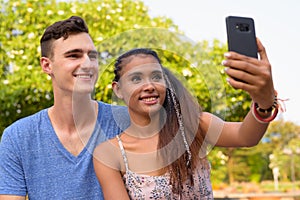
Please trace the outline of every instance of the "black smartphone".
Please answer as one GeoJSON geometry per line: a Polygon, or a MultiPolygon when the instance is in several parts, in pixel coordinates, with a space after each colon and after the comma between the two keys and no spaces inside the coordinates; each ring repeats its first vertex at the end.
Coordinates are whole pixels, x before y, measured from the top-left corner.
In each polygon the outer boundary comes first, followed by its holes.
{"type": "Polygon", "coordinates": [[[229,51],[233,51],[244,55],[256,58],[258,58],[258,54],[256,39],[254,20],[253,19],[248,17],[232,16],[227,16],[226,19],[227,36],[228,48],[229,51]]]}

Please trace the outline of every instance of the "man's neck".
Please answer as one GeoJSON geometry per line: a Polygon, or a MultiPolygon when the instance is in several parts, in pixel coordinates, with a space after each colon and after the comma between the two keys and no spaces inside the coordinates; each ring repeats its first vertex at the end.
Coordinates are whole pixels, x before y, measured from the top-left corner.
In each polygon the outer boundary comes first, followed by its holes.
{"type": "Polygon", "coordinates": [[[87,143],[94,129],[97,117],[98,111],[98,103],[90,98],[89,99],[85,99],[80,99],[69,101],[61,101],[55,102],[53,106],[49,109],[48,114],[56,134],[61,142],[65,147],[68,151],[74,155],[78,155],[82,150],[87,143]]]}
{"type": "Polygon", "coordinates": [[[67,100],[63,99],[59,101],[55,101],[53,107],[50,108],[49,112],[50,118],[52,118],[56,121],[55,123],[61,127],[65,127],[66,126],[70,128],[75,127],[81,127],[94,121],[95,121],[95,117],[97,116],[97,102],[89,98],[84,99],[80,98],[82,99],[72,99],[72,101],[67,100]]]}

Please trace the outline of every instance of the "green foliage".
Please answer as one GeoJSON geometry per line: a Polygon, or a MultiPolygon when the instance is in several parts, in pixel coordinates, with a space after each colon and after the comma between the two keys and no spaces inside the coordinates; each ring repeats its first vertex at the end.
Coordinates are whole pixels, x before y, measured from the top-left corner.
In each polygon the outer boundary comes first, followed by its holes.
{"type": "MultiPolygon", "coordinates": [[[[221,150],[227,159],[225,171],[228,176],[223,179],[223,181],[232,183],[235,182],[260,182],[266,180],[273,180],[272,168],[278,167],[280,172],[279,179],[281,181],[294,181],[300,179],[300,139],[300,127],[292,122],[284,122],[282,119],[271,123],[265,135],[262,140],[257,146],[250,148],[240,148],[236,149],[220,148],[215,148],[215,150],[221,150]]],[[[219,169],[212,165],[212,171],[219,169]]],[[[213,182],[217,182],[213,179],[216,177],[212,177],[213,182]]]]}
{"type": "Polygon", "coordinates": [[[293,179],[299,180],[300,178],[300,127],[295,124],[291,122],[284,122],[282,119],[271,124],[269,128],[265,137],[271,149],[270,154],[270,168],[278,167],[280,174],[280,179],[285,181],[290,180],[288,181],[293,181],[293,179]]]}
{"type": "Polygon", "coordinates": [[[211,169],[212,167],[211,174],[211,180],[214,185],[226,182],[228,182],[227,179],[227,164],[228,158],[222,151],[222,149],[218,148],[216,148],[210,152],[208,158],[211,164],[211,169]]]}
{"type": "Polygon", "coordinates": [[[28,115],[51,104],[51,97],[50,82],[41,71],[39,65],[39,59],[38,38],[42,33],[45,21],[49,21],[42,12],[37,12],[39,8],[45,6],[41,2],[1,1],[1,22],[0,42],[1,64],[0,95],[1,112],[0,113],[0,131],[15,120],[28,115]]]}

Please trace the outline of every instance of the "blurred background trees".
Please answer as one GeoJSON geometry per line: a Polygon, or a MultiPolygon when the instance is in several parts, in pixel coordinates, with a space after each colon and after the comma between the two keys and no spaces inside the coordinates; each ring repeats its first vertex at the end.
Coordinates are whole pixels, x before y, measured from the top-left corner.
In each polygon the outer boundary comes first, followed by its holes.
{"type": "MultiPolygon", "coordinates": [[[[83,17],[87,22],[91,35],[100,54],[99,65],[99,79],[96,86],[93,98],[110,103],[114,101],[112,96],[111,83],[113,76],[111,63],[123,52],[132,48],[141,47],[149,47],[157,50],[161,57],[163,64],[174,72],[192,92],[204,110],[214,113],[225,120],[238,121],[242,120],[250,106],[250,97],[241,90],[235,90],[226,84],[224,71],[220,63],[223,59],[223,53],[227,51],[227,46],[216,39],[211,43],[207,41],[193,41],[186,37],[180,29],[171,19],[164,17],[150,17],[147,8],[142,1],[128,0],[99,0],[73,1],[19,0],[13,1],[0,0],[0,114],[0,137],[5,127],[15,121],[52,105],[53,99],[50,79],[42,71],[39,64],[40,53],[39,40],[46,27],[56,21],[68,18],[74,14],[83,17]]],[[[212,166],[212,180],[216,183],[242,181],[259,181],[272,179],[272,173],[271,168],[275,166],[284,169],[290,169],[291,173],[287,170],[281,173],[283,179],[290,180],[300,178],[298,161],[299,127],[289,122],[278,121],[273,123],[261,143],[253,148],[233,149],[213,148],[209,155],[212,166]],[[290,152],[295,155],[293,159],[294,169],[287,167],[291,165],[290,152]]]]}

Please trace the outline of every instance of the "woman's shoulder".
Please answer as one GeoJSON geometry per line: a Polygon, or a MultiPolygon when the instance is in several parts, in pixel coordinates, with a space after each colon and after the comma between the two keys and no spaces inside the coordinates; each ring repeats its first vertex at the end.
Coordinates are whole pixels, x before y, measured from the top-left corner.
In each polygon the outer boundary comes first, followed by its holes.
{"type": "Polygon", "coordinates": [[[119,145],[118,146],[118,141],[116,137],[113,138],[101,143],[95,147],[93,154],[94,159],[95,159],[112,168],[119,170],[122,157],[119,145]]]}
{"type": "Polygon", "coordinates": [[[217,127],[219,126],[223,126],[224,124],[224,120],[223,120],[217,116],[211,113],[207,112],[203,112],[200,117],[200,122],[203,124],[201,124],[203,129],[206,131],[208,131],[208,129],[210,129],[217,126],[217,127]]]}
{"type": "Polygon", "coordinates": [[[109,154],[111,153],[116,154],[117,151],[115,150],[119,150],[118,141],[117,143],[118,139],[117,141],[117,136],[113,138],[101,143],[96,146],[94,151],[94,155],[97,154],[101,155],[104,154],[109,154]]]}

